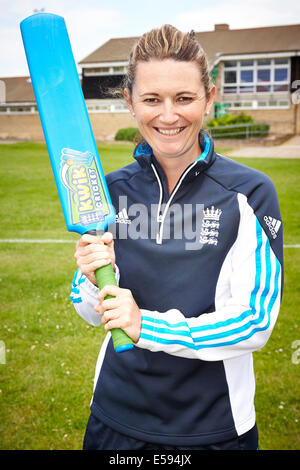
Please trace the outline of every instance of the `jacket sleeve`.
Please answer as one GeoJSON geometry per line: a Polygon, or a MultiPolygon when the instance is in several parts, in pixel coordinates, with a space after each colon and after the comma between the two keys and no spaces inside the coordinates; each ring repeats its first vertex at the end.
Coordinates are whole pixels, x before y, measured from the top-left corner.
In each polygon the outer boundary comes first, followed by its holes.
{"type": "Polygon", "coordinates": [[[277,196],[271,184],[272,195],[268,194],[267,198],[270,202],[269,207],[265,207],[261,210],[256,198],[253,204],[242,194],[238,194],[240,213],[240,223],[237,237],[223,264],[217,284],[215,302],[215,311],[208,313],[202,313],[197,317],[187,318],[178,310],[174,309],[164,312],[142,310],[142,325],[140,338],[136,346],[154,351],[162,351],[169,354],[187,358],[214,361],[229,359],[260,349],[265,345],[275,324],[279,311],[281,298],[283,277],[282,272],[282,229],[277,196]],[[270,224],[279,231],[270,230],[270,224]]]}
{"type": "MultiPolygon", "coordinates": [[[[75,274],[72,282],[71,289],[70,298],[78,314],[91,325],[96,326],[101,325],[101,317],[98,312],[93,309],[98,302],[98,294],[99,290],[98,287],[91,283],[85,275],[78,269],[75,274]]],[[[116,265],[116,278],[117,284],[119,281],[119,271],[116,265]]]]}

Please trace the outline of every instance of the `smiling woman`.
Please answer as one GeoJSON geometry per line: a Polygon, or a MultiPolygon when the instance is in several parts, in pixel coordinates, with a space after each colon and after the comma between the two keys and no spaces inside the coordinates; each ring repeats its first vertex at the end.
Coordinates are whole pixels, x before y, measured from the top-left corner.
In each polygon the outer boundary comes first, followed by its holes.
{"type": "Polygon", "coordinates": [[[144,138],[152,148],[157,159],[166,172],[170,194],[171,193],[181,173],[201,152],[198,136],[203,124],[204,115],[208,115],[212,106],[215,93],[215,86],[210,83],[209,70],[206,56],[199,43],[195,40],[194,33],[185,34],[170,25],[165,25],[159,30],[154,30],[144,35],[134,48],[130,56],[128,71],[124,86],[124,95],[127,101],[129,109],[136,118],[140,131],[144,138]],[[168,158],[172,157],[172,163],[168,158]]]}
{"type": "Polygon", "coordinates": [[[209,71],[205,54],[192,33],[183,33],[168,24],[143,35],[132,50],[123,91],[130,111],[136,118],[142,139],[134,151],[135,162],[106,176],[113,204],[119,216],[102,239],[85,234],[77,244],[75,255],[78,267],[72,283],[72,300],[77,311],[85,320],[96,326],[102,322],[108,334],[101,348],[96,368],[91,412],[84,439],[84,449],[167,449],[171,450],[204,449],[258,449],[258,438],[254,406],[255,385],[252,352],[264,346],[270,336],[279,312],[282,290],[282,226],[276,191],[271,181],[265,175],[217,154],[211,136],[202,130],[204,117],[211,109],[216,89],[210,84],[209,71]],[[136,346],[130,351],[118,355],[114,350],[109,332],[114,328],[122,328],[131,338],[136,346]],[[112,262],[119,286],[109,286],[99,291],[94,274],[95,269],[112,262]]]}
{"type": "Polygon", "coordinates": [[[129,108],[136,118],[140,131],[144,138],[152,148],[157,159],[166,173],[170,194],[183,170],[201,154],[198,136],[203,124],[204,115],[209,112],[213,102],[215,88],[212,87],[208,100],[206,96],[205,88],[201,80],[201,74],[197,62],[190,62],[180,61],[170,58],[165,60],[151,59],[146,62],[139,62],[136,67],[134,86],[130,95],[128,87],[124,92],[129,108]]]}

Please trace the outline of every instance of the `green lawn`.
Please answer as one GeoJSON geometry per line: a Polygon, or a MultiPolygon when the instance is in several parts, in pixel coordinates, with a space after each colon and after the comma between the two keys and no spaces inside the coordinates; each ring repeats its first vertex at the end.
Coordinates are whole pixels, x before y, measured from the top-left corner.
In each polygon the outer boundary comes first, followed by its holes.
{"type": "MultiPolygon", "coordinates": [[[[4,342],[6,351],[6,363],[0,363],[0,449],[81,449],[93,386],[94,370],[99,349],[104,336],[102,327],[92,328],[77,315],[69,299],[69,288],[76,266],[73,258],[76,235],[66,231],[46,148],[43,144],[27,142],[0,146],[0,169],[1,177],[0,200],[2,223],[1,239],[66,239],[74,242],[64,244],[0,243],[1,259],[0,284],[1,310],[0,341],[4,342]]],[[[295,248],[285,248],[285,288],[281,312],[273,333],[267,345],[254,355],[257,384],[256,401],[257,420],[260,433],[260,448],[265,449],[300,449],[299,426],[299,391],[300,365],[292,361],[293,342],[300,339],[298,314],[300,302],[299,276],[300,250],[295,248]]],[[[300,244],[300,160],[256,159],[239,159],[240,162],[263,171],[271,177],[277,188],[283,217],[285,245],[300,244]]],[[[100,151],[105,173],[131,162],[132,144],[102,144],[100,151]]]]}

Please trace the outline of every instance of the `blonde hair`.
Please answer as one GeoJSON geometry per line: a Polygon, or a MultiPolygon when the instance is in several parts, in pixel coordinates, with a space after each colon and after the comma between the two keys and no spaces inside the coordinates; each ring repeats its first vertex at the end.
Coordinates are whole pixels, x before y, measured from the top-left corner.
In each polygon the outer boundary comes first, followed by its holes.
{"type": "Polygon", "coordinates": [[[143,61],[147,62],[153,59],[161,60],[170,58],[179,61],[195,61],[199,66],[201,75],[201,79],[205,89],[206,99],[210,98],[211,86],[208,62],[206,55],[200,44],[195,37],[195,32],[183,33],[172,25],[166,24],[160,28],[152,30],[142,35],[131,51],[129,58],[129,63],[128,70],[122,85],[122,89],[128,89],[131,96],[136,74],[136,69],[138,62],[143,61]]]}

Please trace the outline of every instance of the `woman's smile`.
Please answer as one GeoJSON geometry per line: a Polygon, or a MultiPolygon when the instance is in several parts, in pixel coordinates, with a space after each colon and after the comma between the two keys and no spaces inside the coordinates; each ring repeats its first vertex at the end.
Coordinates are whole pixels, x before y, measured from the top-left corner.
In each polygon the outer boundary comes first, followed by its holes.
{"type": "Polygon", "coordinates": [[[157,132],[165,137],[172,137],[176,136],[183,131],[184,131],[185,127],[169,128],[168,129],[164,128],[160,128],[154,127],[154,128],[157,132]]]}

